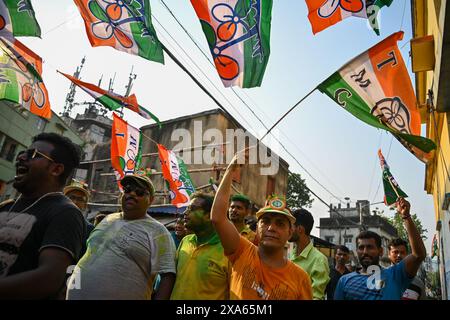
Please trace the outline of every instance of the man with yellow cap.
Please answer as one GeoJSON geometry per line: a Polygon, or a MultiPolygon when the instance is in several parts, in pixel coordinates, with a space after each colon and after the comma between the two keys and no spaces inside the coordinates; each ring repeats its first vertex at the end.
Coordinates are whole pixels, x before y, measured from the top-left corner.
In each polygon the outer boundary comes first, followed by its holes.
{"type": "Polygon", "coordinates": [[[169,299],[175,279],[175,246],[169,231],[159,222],[147,214],[147,210],[153,201],[155,192],[152,182],[146,175],[127,175],[120,182],[123,189],[122,206],[122,212],[110,214],[95,228],[88,240],[88,247],[86,253],[78,263],[69,281],[67,293],[67,300],[131,300],[146,300],[152,297],[152,290],[155,277],[159,274],[162,278],[157,292],[153,295],[154,299],[169,299]]]}
{"type": "Polygon", "coordinates": [[[228,202],[230,197],[232,178],[235,171],[239,169],[237,163],[238,155],[234,156],[226,171],[216,194],[211,212],[211,220],[221,240],[225,253],[232,265],[230,285],[230,298],[235,300],[239,299],[250,300],[307,300],[312,299],[312,290],[309,276],[299,267],[287,259],[285,252],[285,245],[292,235],[295,219],[286,205],[285,198],[273,196],[268,198],[264,207],[257,212],[256,216],[258,220],[257,231],[259,242],[258,247],[239,234],[234,224],[227,217],[228,202]]]}
{"type": "MultiPolygon", "coordinates": [[[[87,207],[90,197],[90,192],[87,184],[77,180],[73,179],[70,185],[68,185],[63,189],[63,193],[80,209],[86,221],[87,225],[87,230],[86,241],[95,226],[87,221],[87,207]]],[[[84,253],[86,249],[84,243],[82,252],[84,253]]]]}

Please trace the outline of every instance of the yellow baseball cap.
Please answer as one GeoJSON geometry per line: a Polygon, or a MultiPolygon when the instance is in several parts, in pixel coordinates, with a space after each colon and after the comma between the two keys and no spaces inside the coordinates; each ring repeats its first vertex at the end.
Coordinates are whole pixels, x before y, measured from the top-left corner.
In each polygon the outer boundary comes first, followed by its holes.
{"type": "Polygon", "coordinates": [[[265,206],[259,210],[256,214],[256,216],[258,220],[266,213],[276,213],[281,214],[287,217],[292,224],[295,224],[296,220],[287,206],[285,198],[279,196],[273,195],[268,197],[265,203],[265,206]]]}
{"type": "Polygon", "coordinates": [[[70,185],[66,186],[63,190],[63,192],[65,195],[74,190],[78,190],[84,192],[88,198],[89,196],[90,198],[90,192],[86,183],[73,179],[70,185]]]}

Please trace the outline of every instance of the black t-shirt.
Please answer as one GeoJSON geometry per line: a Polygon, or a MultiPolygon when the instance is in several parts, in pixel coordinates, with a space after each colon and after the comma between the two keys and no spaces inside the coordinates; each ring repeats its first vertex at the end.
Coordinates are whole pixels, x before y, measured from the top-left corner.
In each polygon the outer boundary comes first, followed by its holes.
{"type": "Polygon", "coordinates": [[[24,212],[23,211],[38,199],[20,200],[15,204],[9,203],[0,208],[0,278],[38,268],[40,251],[47,247],[58,248],[67,252],[72,257],[74,265],[80,257],[82,244],[86,236],[86,224],[80,211],[63,193],[47,195],[24,212]]]}
{"type": "Polygon", "coordinates": [[[344,275],[345,275],[351,272],[346,269],[345,270],[343,274],[339,272],[334,268],[333,267],[330,271],[330,280],[327,285],[326,290],[327,300],[334,300],[334,296],[335,290],[340,278],[344,275]]]}

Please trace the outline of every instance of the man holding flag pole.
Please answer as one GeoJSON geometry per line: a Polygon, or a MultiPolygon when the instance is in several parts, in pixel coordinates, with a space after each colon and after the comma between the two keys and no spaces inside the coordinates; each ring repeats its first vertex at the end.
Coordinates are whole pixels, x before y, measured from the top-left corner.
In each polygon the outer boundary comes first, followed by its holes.
{"type": "Polygon", "coordinates": [[[410,213],[410,203],[404,198],[408,196],[399,187],[389,170],[389,168],[380,150],[378,152],[383,173],[383,181],[385,193],[384,201],[387,206],[396,205],[397,213],[402,219],[408,235],[409,244],[411,248],[411,253],[399,261],[388,268],[384,269],[379,266],[379,261],[383,253],[381,238],[377,233],[370,231],[363,231],[356,237],[356,248],[358,259],[362,267],[361,271],[354,272],[344,276],[340,279],[336,288],[334,300],[394,300],[405,299],[405,294],[416,274],[426,256],[426,252],[423,241],[410,213]]]}

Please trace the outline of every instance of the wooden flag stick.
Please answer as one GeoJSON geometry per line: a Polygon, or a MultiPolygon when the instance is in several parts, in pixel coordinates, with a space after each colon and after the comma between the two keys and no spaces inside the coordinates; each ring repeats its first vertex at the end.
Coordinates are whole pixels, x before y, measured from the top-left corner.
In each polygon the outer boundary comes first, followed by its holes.
{"type": "Polygon", "coordinates": [[[393,184],[391,180],[392,179],[387,178],[387,179],[389,182],[395,193],[397,197],[397,201],[399,197],[400,199],[400,197],[399,193],[398,193],[396,188],[393,184]]]}

